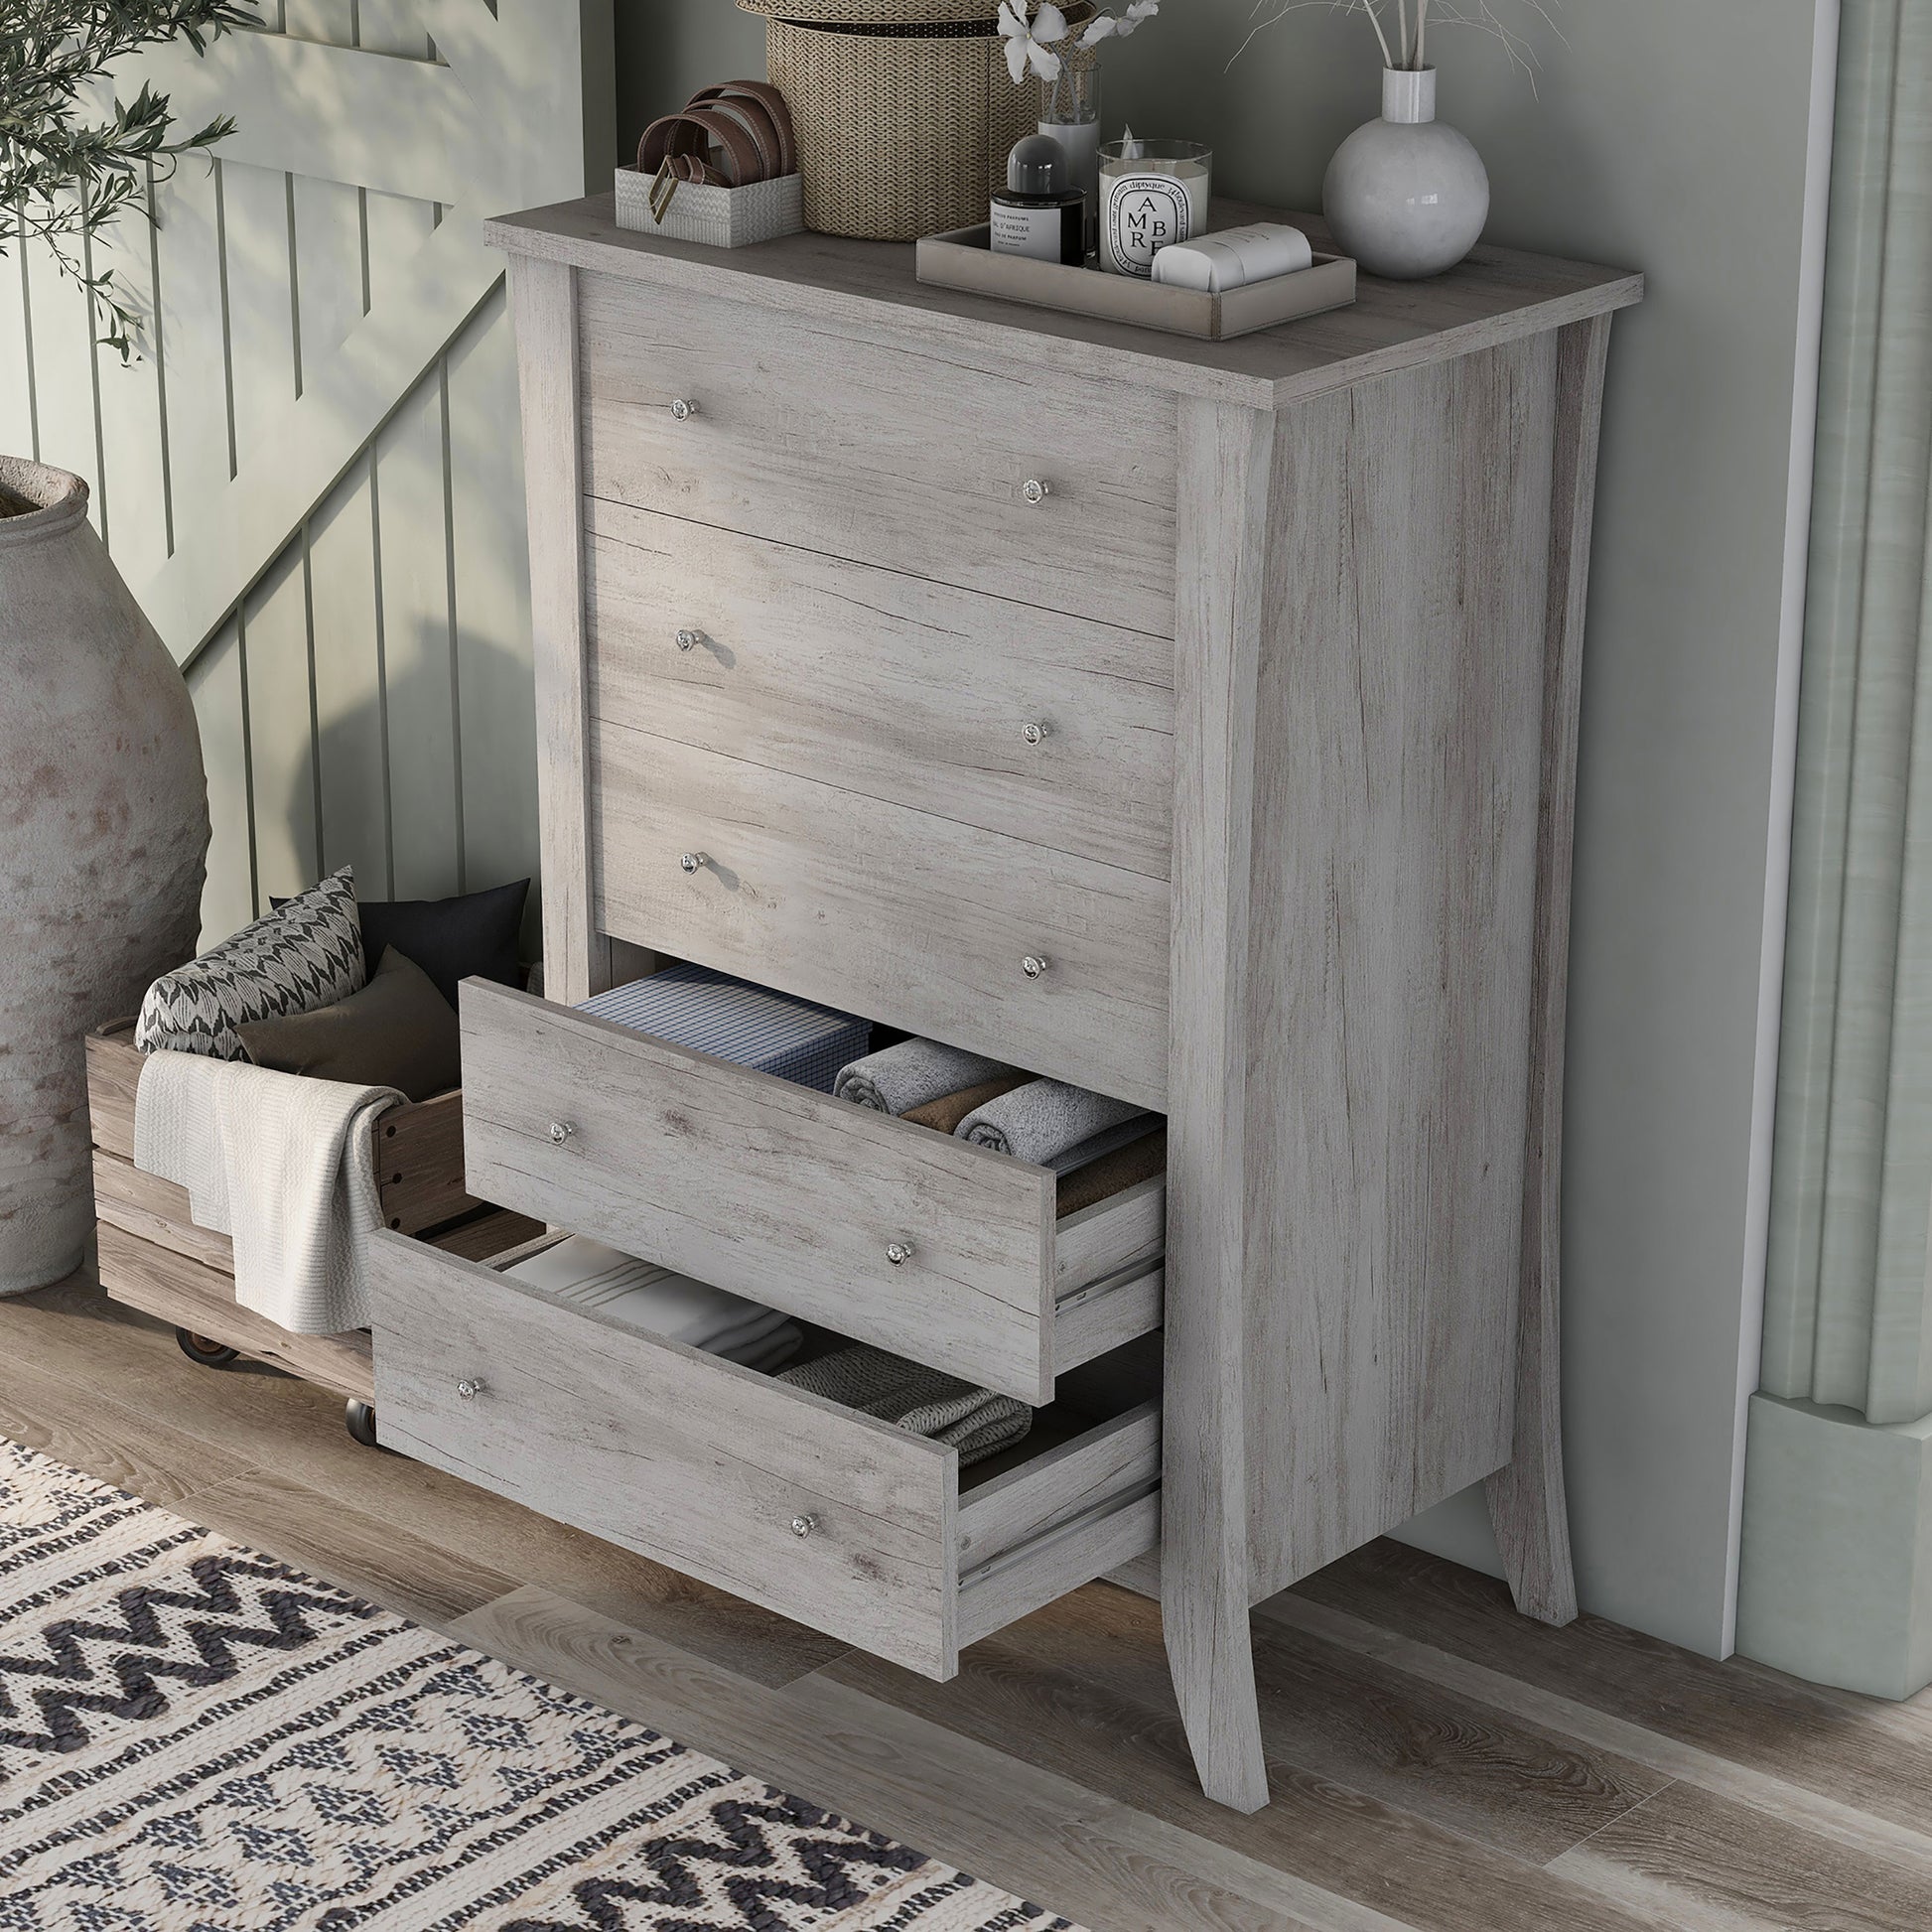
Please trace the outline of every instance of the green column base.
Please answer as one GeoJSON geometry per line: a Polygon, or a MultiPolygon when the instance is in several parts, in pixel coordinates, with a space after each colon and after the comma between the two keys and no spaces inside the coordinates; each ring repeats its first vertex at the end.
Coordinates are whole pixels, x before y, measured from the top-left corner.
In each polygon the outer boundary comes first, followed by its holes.
{"type": "Polygon", "coordinates": [[[1757,1394],[1749,1401],[1736,1648],[1742,1655],[1807,1680],[1892,1699],[1904,1699],[1932,1682],[1932,1417],[1900,1425],[1872,1425],[1851,1410],[1757,1394]]]}

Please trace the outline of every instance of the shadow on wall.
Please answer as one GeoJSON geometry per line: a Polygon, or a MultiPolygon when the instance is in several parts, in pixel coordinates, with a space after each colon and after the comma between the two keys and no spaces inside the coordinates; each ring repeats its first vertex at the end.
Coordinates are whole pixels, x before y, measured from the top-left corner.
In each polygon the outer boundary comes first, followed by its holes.
{"type": "MultiPolygon", "coordinates": [[[[359,898],[434,898],[494,887],[535,873],[536,822],[533,694],[528,656],[469,631],[453,672],[447,624],[425,618],[403,639],[389,638],[380,686],[325,715],[319,702],[314,717],[314,754],[267,787],[257,783],[257,847],[289,854],[279,867],[265,857],[260,881],[264,910],[269,896],[283,897],[345,865],[352,865],[359,898]],[[283,876],[307,859],[306,878],[283,876]]],[[[540,887],[533,882],[520,945],[526,961],[541,953],[540,887]]],[[[333,640],[316,637],[319,685],[333,640]]]]}

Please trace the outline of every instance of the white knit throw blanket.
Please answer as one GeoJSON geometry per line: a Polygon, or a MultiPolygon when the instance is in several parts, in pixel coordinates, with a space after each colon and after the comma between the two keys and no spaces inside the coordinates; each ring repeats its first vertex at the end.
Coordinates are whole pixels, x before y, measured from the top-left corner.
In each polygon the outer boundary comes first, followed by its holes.
{"type": "Polygon", "coordinates": [[[380,1199],[369,1150],[369,1125],[404,1096],[395,1089],[311,1078],[196,1054],[164,1050],[148,1054],[141,1069],[135,1108],[135,1167],[186,1189],[195,1221],[233,1238],[237,1303],[295,1333],[331,1333],[371,1324],[366,1270],[367,1234],[382,1221],[380,1199]]]}

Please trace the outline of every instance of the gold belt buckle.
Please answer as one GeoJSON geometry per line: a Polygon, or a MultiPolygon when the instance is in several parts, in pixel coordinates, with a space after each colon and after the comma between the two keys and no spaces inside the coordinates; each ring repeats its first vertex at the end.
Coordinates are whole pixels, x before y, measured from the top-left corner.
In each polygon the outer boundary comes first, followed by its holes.
{"type": "Polygon", "coordinates": [[[671,157],[667,154],[653,179],[649,195],[649,207],[655,223],[661,225],[681,179],[672,171],[671,157]]]}

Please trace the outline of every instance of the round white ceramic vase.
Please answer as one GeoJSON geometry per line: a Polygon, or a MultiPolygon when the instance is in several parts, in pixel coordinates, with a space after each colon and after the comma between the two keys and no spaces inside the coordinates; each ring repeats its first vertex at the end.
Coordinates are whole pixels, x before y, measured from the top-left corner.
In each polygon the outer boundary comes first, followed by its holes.
{"type": "Polygon", "coordinates": [[[1383,115],[1351,132],[1334,154],[1323,182],[1323,211],[1338,247],[1369,273],[1394,279],[1416,279],[1441,273],[1463,259],[1481,235],[1489,206],[1488,178],[1479,154],[1463,134],[1436,120],[1436,69],[1383,70],[1383,115]]]}

